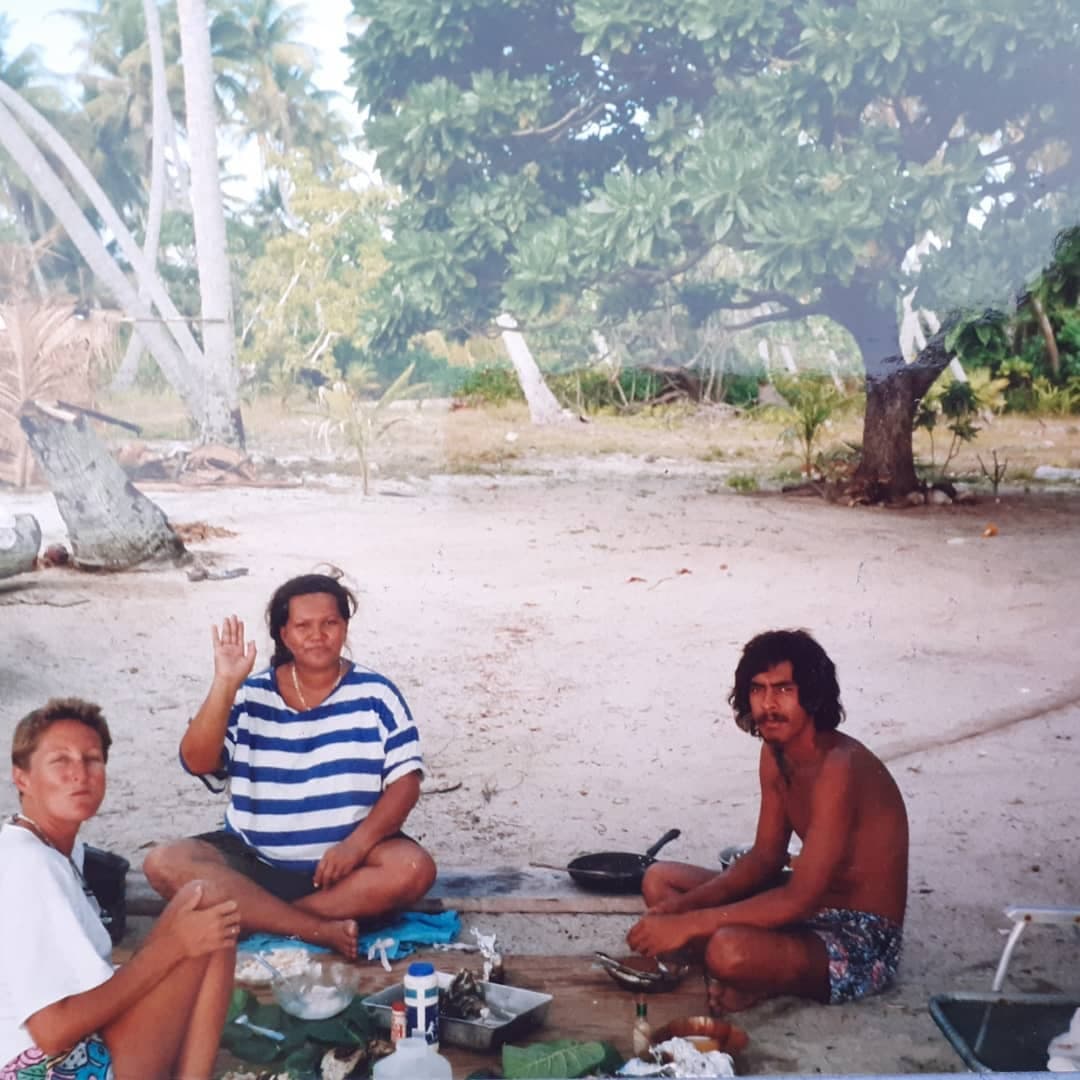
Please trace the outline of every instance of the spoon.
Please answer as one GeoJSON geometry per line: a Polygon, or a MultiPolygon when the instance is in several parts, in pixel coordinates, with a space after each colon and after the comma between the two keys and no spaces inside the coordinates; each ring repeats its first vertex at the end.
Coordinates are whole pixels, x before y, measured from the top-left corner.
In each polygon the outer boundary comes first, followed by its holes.
{"type": "Polygon", "coordinates": [[[254,951],[251,955],[255,960],[269,970],[274,979],[280,981],[284,981],[284,976],[282,972],[260,954],[254,951]]]}
{"type": "Polygon", "coordinates": [[[285,1034],[276,1030],[260,1026],[255,1024],[247,1017],[246,1013],[242,1013],[235,1018],[233,1022],[238,1025],[243,1026],[254,1032],[276,1041],[283,1041],[287,1038],[285,1034]]]}

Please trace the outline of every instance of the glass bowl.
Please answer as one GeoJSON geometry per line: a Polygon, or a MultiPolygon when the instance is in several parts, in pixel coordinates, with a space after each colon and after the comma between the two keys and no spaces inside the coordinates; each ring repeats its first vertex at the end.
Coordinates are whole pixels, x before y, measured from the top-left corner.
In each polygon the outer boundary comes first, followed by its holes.
{"type": "Polygon", "coordinates": [[[297,974],[274,977],[271,987],[275,1002],[289,1015],[305,1020],[322,1020],[336,1015],[349,1006],[359,991],[360,974],[349,965],[341,961],[312,960],[305,970],[297,974]]]}

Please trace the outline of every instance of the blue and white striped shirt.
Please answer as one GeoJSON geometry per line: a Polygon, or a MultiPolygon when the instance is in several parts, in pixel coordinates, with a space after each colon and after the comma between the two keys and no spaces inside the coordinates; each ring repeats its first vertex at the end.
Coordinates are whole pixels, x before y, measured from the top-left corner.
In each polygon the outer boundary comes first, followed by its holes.
{"type": "Polygon", "coordinates": [[[418,732],[403,696],[389,679],[351,664],[338,686],[322,704],[305,712],[292,710],[279,694],[273,669],[254,674],[241,686],[230,713],[223,754],[230,781],[230,802],[225,815],[225,829],[237,834],[271,864],[293,870],[312,871],[327,848],[347,837],[366,816],[387,785],[423,767],[418,732]]]}

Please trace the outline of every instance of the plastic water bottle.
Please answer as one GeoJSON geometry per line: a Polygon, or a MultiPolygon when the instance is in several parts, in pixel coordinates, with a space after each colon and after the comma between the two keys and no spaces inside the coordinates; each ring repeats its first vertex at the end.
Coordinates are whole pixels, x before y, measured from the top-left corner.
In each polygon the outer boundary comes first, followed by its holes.
{"type": "Polygon", "coordinates": [[[373,1080],[452,1080],[452,1069],[450,1063],[420,1036],[402,1038],[396,1044],[394,1053],[381,1059],[374,1065],[372,1074],[373,1080]]]}
{"type": "Polygon", "coordinates": [[[403,981],[406,1012],[406,1033],[408,1037],[417,1036],[421,1037],[437,1051],[439,1046],[440,1032],[439,995],[438,979],[432,964],[428,962],[414,962],[409,965],[403,981]]]}

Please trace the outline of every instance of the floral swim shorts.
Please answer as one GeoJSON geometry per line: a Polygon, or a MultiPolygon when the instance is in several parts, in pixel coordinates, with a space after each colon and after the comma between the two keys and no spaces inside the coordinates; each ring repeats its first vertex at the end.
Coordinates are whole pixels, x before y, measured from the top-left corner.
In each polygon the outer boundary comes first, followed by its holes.
{"type": "Polygon", "coordinates": [[[80,1041],[73,1047],[50,1057],[36,1047],[31,1047],[0,1068],[0,1080],[113,1080],[114,1075],[109,1050],[99,1035],[93,1034],[80,1041]]]}
{"type": "Polygon", "coordinates": [[[879,915],[847,909],[827,908],[818,913],[804,925],[820,937],[826,947],[829,964],[830,1004],[839,1004],[882,991],[891,983],[897,972],[902,945],[902,927],[879,915]]]}

